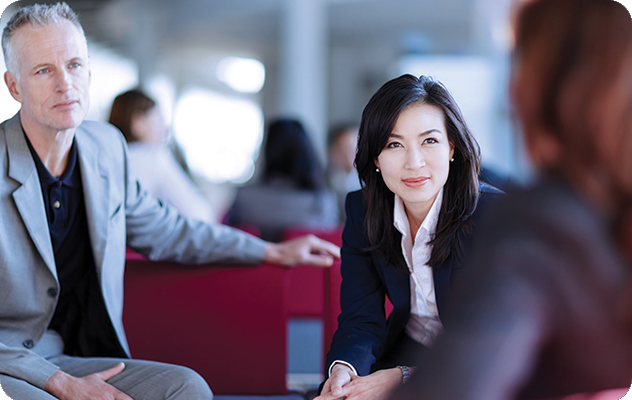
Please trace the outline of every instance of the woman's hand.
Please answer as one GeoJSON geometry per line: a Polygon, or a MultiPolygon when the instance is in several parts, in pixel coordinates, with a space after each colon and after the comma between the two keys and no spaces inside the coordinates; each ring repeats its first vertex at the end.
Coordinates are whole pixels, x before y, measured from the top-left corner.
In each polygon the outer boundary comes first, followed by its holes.
{"type": "Polygon", "coordinates": [[[322,400],[337,399],[342,397],[343,387],[351,381],[352,377],[356,376],[352,369],[346,365],[342,364],[335,364],[332,368],[330,377],[326,381],[320,395],[313,400],[322,400]]]}
{"type": "Polygon", "coordinates": [[[356,400],[366,400],[387,399],[392,392],[402,381],[402,372],[398,367],[390,369],[377,371],[367,376],[361,377],[354,375],[349,368],[340,364],[336,364],[332,370],[331,376],[325,383],[321,395],[313,400],[333,400],[337,399],[356,400]],[[342,368],[337,376],[337,366],[342,368]]]}

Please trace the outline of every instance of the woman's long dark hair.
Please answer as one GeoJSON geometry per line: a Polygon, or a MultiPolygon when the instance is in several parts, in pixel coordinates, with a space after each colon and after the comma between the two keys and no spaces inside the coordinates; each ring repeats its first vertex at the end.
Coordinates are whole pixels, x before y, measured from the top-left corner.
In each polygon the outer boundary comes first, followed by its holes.
{"type": "Polygon", "coordinates": [[[355,161],[367,204],[366,231],[371,246],[368,250],[376,251],[398,269],[408,272],[398,242],[400,235],[393,226],[394,194],[386,185],[381,175],[376,172],[375,160],[385,147],[400,114],[408,107],[414,105],[427,104],[439,108],[443,114],[449,142],[454,145],[454,157],[445,186],[435,235],[431,240],[432,250],[428,265],[435,269],[452,254],[459,254],[461,250],[461,233],[471,231],[471,216],[476,207],[479,195],[478,176],[480,168],[480,149],[465,121],[457,104],[446,88],[439,82],[425,76],[419,78],[406,74],[385,83],[372,97],[363,111],[358,140],[358,148],[355,161]]]}

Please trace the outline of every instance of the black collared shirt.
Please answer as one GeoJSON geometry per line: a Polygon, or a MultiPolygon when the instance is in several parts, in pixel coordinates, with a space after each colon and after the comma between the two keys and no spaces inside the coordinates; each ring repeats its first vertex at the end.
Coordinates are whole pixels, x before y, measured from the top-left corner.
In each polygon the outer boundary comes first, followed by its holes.
{"type": "MultiPolygon", "coordinates": [[[[57,307],[49,328],[60,333],[64,341],[64,354],[76,356],[105,356],[126,357],[125,353],[120,346],[106,309],[96,271],[88,227],[77,147],[74,138],[68,157],[68,164],[60,177],[53,177],[45,166],[25,135],[26,140],[36,165],[47,215],[50,234],[56,264],[60,290],[57,307]]],[[[49,295],[56,295],[49,290],[49,295]]]]}

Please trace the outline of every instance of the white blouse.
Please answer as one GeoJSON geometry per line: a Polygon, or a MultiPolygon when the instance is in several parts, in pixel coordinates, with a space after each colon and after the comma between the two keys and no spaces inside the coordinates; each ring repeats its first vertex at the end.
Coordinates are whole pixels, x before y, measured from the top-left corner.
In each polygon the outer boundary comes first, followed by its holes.
{"type": "Polygon", "coordinates": [[[434,286],[432,269],[427,265],[433,247],[427,243],[435,233],[442,201],[443,193],[443,188],[439,193],[416,235],[414,245],[411,238],[410,227],[403,202],[399,196],[395,195],[394,218],[394,226],[402,235],[401,247],[406,263],[411,273],[410,283],[411,287],[411,315],[406,327],[406,333],[414,340],[426,346],[431,346],[443,329],[438,313],[434,286]]]}

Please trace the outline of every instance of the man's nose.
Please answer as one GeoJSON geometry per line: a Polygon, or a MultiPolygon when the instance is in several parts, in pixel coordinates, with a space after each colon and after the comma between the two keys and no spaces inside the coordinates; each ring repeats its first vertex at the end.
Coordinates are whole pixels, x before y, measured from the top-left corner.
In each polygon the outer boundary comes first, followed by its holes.
{"type": "Polygon", "coordinates": [[[61,92],[65,92],[69,90],[69,89],[72,85],[72,77],[71,75],[68,71],[62,70],[57,74],[57,89],[61,92]]]}

